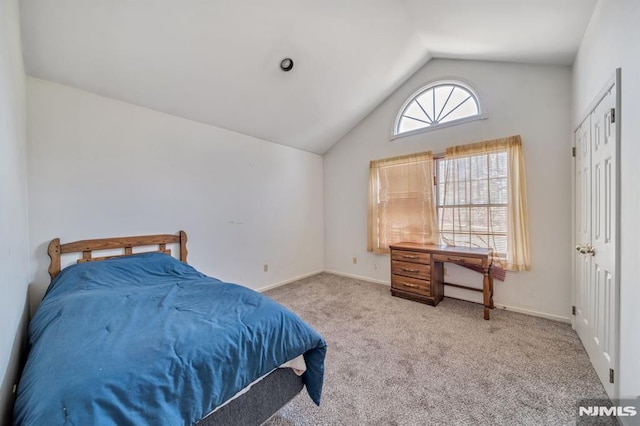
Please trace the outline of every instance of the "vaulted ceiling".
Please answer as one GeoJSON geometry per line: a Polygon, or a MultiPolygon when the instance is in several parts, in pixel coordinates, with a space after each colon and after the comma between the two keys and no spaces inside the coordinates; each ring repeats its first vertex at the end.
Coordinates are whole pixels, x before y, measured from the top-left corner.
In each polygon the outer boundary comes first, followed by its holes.
{"type": "Polygon", "coordinates": [[[571,65],[597,0],[179,0],[21,0],[22,36],[27,74],[156,110],[312,152],[323,154],[431,57],[571,65]],[[292,57],[296,65],[291,72],[282,72],[278,65],[283,57],[292,57]]]}

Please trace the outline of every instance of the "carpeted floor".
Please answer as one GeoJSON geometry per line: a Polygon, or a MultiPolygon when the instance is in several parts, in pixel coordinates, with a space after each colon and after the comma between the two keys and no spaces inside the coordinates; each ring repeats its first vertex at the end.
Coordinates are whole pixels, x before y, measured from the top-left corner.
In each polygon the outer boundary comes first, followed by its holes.
{"type": "Polygon", "coordinates": [[[558,425],[575,423],[576,404],[583,398],[606,398],[604,391],[575,332],[566,324],[496,309],[490,321],[483,321],[481,305],[446,298],[435,308],[430,306],[390,296],[389,287],[324,273],[269,291],[265,293],[297,313],[324,336],[328,344],[325,381],[321,407],[314,406],[305,390],[268,422],[269,426],[304,425],[558,425]]]}

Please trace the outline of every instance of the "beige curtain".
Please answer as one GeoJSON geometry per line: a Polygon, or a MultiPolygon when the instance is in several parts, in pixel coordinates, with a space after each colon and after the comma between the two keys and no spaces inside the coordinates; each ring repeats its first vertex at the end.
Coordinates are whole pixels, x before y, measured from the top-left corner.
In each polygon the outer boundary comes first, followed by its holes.
{"type": "MultiPolygon", "coordinates": [[[[460,160],[476,156],[506,151],[507,181],[507,217],[506,242],[506,259],[499,259],[505,269],[516,271],[531,270],[529,243],[527,195],[526,187],[524,162],[521,139],[519,135],[509,137],[465,145],[446,148],[445,159],[456,159],[460,160]]],[[[456,175],[457,171],[449,169],[445,174],[444,193],[441,197],[447,198],[459,193],[457,179],[451,177],[456,175]]],[[[489,238],[491,241],[493,232],[500,234],[500,230],[492,229],[495,223],[501,222],[491,217],[493,209],[489,208],[487,222],[489,238]]],[[[494,252],[498,252],[495,239],[487,245],[494,248],[494,252]]],[[[455,162],[449,162],[447,168],[455,168],[455,162]]],[[[499,209],[495,209],[494,214],[500,214],[499,209]]],[[[488,183],[487,187],[490,195],[491,189],[488,183]]],[[[471,184],[464,187],[471,188],[471,184]]]]}
{"type": "Polygon", "coordinates": [[[414,242],[426,244],[435,243],[439,241],[433,183],[433,157],[431,152],[420,153],[370,162],[370,186],[368,228],[368,250],[377,253],[388,253],[390,244],[401,242],[414,242]]]}

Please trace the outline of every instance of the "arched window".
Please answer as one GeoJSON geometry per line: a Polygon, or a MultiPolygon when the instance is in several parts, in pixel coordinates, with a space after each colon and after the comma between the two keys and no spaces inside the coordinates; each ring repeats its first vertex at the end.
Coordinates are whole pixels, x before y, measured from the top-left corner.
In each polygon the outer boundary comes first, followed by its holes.
{"type": "Polygon", "coordinates": [[[422,88],[406,101],[399,113],[394,124],[393,137],[409,135],[436,128],[475,120],[483,118],[478,98],[470,87],[458,81],[440,81],[422,88]]]}

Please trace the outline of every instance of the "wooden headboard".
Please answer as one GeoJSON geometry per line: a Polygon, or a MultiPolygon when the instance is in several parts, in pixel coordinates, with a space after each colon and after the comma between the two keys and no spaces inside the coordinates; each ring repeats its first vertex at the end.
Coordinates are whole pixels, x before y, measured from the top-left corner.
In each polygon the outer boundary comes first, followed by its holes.
{"type": "Polygon", "coordinates": [[[133,247],[148,246],[158,246],[158,250],[154,250],[149,252],[159,252],[171,255],[171,250],[166,248],[166,244],[179,243],[180,257],[181,261],[187,263],[187,247],[186,249],[187,236],[185,231],[179,231],[178,235],[168,234],[109,238],[101,239],[83,240],[60,244],[60,238],[53,239],[48,246],[48,254],[51,259],[48,271],[52,281],[57,276],[61,268],[60,258],[62,254],[74,253],[78,253],[82,252],[82,258],[78,259],[77,263],[96,261],[117,257],[133,255],[133,247]],[[113,249],[124,249],[124,253],[120,254],[98,257],[92,257],[93,251],[104,250],[110,250],[113,249]]]}

